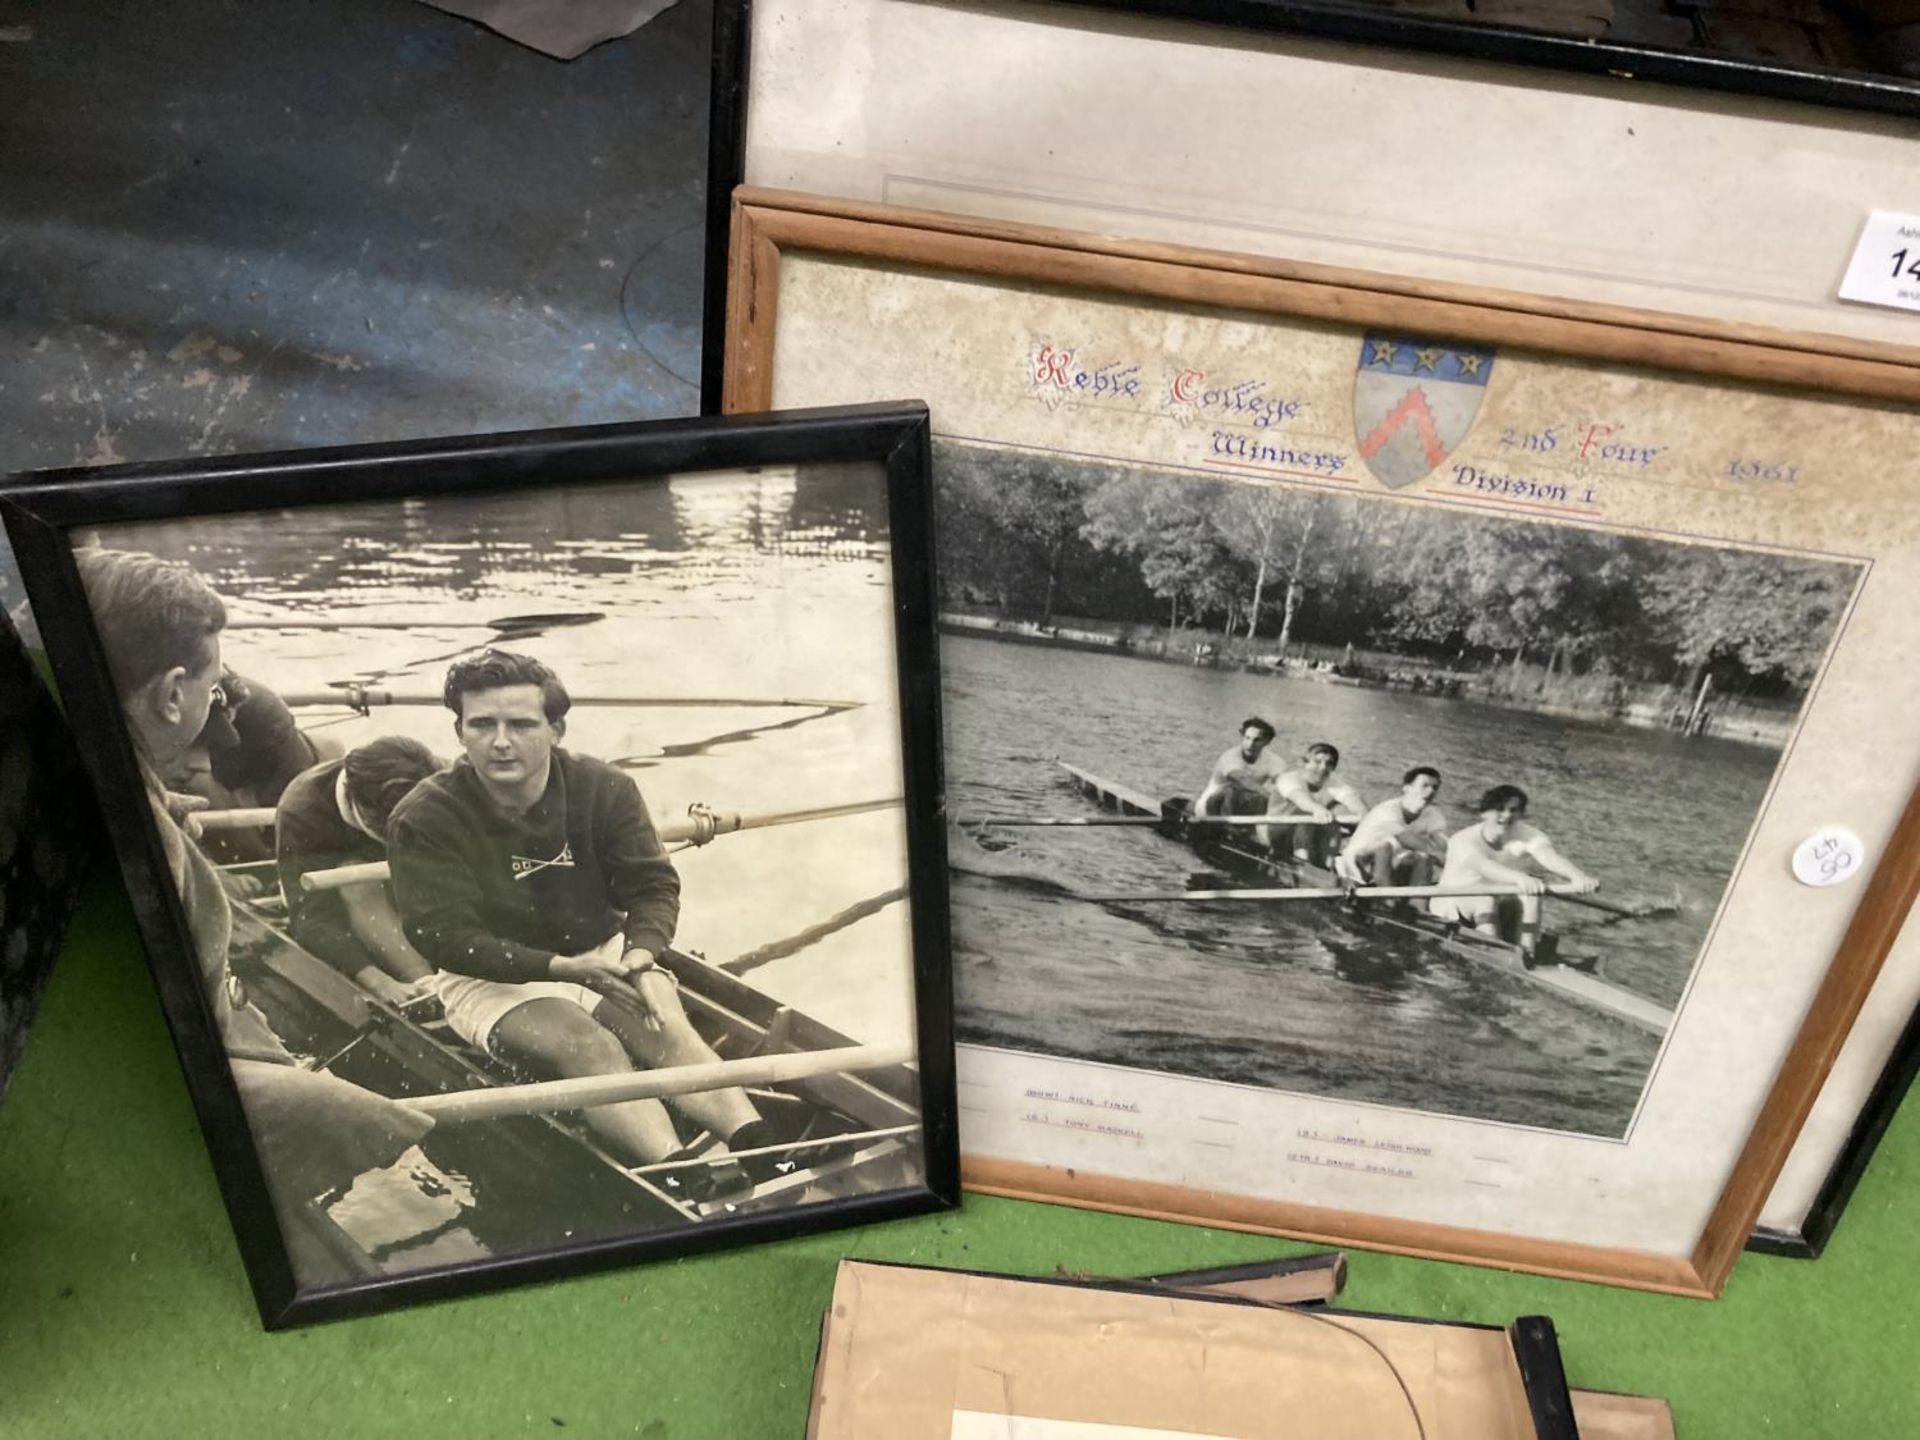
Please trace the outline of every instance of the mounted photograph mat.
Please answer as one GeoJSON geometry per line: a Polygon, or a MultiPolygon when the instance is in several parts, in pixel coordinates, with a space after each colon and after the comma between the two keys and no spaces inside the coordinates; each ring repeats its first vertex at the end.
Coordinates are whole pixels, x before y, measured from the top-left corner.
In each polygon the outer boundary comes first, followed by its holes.
{"type": "MultiPolygon", "coordinates": [[[[720,410],[731,202],[737,184],[799,192],[833,203],[868,202],[1259,257],[1299,271],[1386,276],[1405,294],[1477,288],[1524,297],[1523,307],[1667,329],[1727,325],[1734,336],[1910,365],[1920,353],[1910,317],[1841,300],[1837,288],[1873,211],[1906,206],[1920,145],[1907,122],[1823,107],[1848,104],[1910,116],[1920,99],[1912,81],[1820,78],[1775,60],[1755,66],[1599,44],[1471,30],[1400,12],[1390,17],[1212,0],[831,0],[729,0],[714,7],[703,409],[720,410]],[[1746,97],[1680,89],[1690,84],[1750,90],[1746,97]]],[[[1754,1248],[1804,1257],[1820,1253],[1920,1059],[1920,934],[1898,941],[1764,1210],[1754,1248]]]]}
{"type": "Polygon", "coordinates": [[[743,191],[736,213],[726,395],[739,408],[916,392],[933,407],[944,649],[965,1179],[988,1190],[1699,1294],[1717,1293],[1906,915],[1920,871],[1919,750],[1902,719],[1913,645],[1899,616],[1920,593],[1920,544],[1896,477],[1919,436],[1920,370],[1728,338],[1527,312],[1521,299],[1395,297],[1385,277],[1350,286],[1250,274],[1245,258],[1162,251],[943,217],[743,191]],[[1245,713],[1277,720],[1276,757],[1314,740],[1374,804],[1437,760],[1450,836],[1515,781],[1534,859],[1616,898],[1596,917],[1581,894],[1545,900],[1560,949],[1524,966],[1539,919],[1500,920],[1491,945],[1443,887],[1411,912],[1341,909],[1332,852],[1280,854],[1184,808],[1245,713]],[[1792,879],[1792,850],[1824,824],[1845,824],[1872,856],[1871,875],[1817,889],[1792,879]],[[1105,811],[1108,829],[1065,828],[1105,811]]]}
{"type": "MultiPolygon", "coordinates": [[[[717,7],[710,177],[706,405],[717,406],[726,211],[735,184],[1376,272],[1413,289],[1424,282],[1517,291],[1552,305],[1621,306],[1698,320],[1827,338],[1836,352],[1857,341],[1911,362],[1920,349],[1900,314],[1841,303],[1834,292],[1867,213],[1907,196],[1917,148],[1909,122],[1766,99],[1720,96],[1636,83],[1632,63],[1595,67],[1621,73],[1574,77],[1460,56],[1403,53],[1287,32],[1296,17],[1291,7],[1050,3],[1046,0],[756,0],[717,7]]],[[[1920,91],[1889,81],[1912,104],[1920,91]]]]}

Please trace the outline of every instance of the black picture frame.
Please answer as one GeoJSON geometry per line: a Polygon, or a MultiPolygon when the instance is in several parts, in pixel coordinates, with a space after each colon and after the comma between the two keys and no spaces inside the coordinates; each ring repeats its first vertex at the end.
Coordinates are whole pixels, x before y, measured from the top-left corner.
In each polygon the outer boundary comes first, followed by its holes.
{"type": "Polygon", "coordinates": [[[1843,1144],[1797,1228],[1759,1226],[1746,1247],[1750,1251],[1793,1259],[1816,1259],[1822,1254],[1878,1146],[1920,1070],[1920,1011],[1916,1011],[1908,1020],[1854,1120],[1843,1144]]]}
{"type": "MultiPolygon", "coordinates": [[[[1281,34],[1669,86],[1742,95],[1906,118],[1920,117],[1920,83],[1861,72],[1824,71],[1767,60],[1749,60],[1609,41],[1560,36],[1505,26],[1462,23],[1329,0],[1057,0],[1060,4],[1272,34],[1281,34]]],[[[730,207],[733,190],[743,182],[753,0],[714,0],[701,394],[702,414],[719,413],[730,207]]]]}
{"type": "Polygon", "coordinates": [[[682,420],[49,472],[14,477],[0,492],[0,506],[39,616],[49,656],[127,884],[152,972],[264,1325],[270,1329],[390,1309],[404,1304],[949,1208],[958,1203],[959,1177],[941,775],[938,669],[933,618],[928,413],[922,404],[889,404],[825,409],[747,418],[682,420]],[[884,467],[903,769],[923,1183],[802,1203],[761,1215],[708,1218],[663,1229],[319,1286],[302,1285],[279,1224],[192,942],[74,557],[73,533],[87,527],[400,499],[480,496],[557,484],[652,483],[703,471],[870,461],[884,467]]]}

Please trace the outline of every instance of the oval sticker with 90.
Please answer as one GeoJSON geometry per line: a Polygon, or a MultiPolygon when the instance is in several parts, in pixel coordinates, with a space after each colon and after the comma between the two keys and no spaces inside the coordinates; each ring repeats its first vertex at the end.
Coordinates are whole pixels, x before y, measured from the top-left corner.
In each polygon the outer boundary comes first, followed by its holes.
{"type": "Polygon", "coordinates": [[[1792,858],[1792,868],[1797,879],[1810,886],[1829,886],[1849,880],[1863,867],[1864,847],[1856,833],[1843,827],[1825,827],[1805,839],[1796,849],[1792,858]]]}

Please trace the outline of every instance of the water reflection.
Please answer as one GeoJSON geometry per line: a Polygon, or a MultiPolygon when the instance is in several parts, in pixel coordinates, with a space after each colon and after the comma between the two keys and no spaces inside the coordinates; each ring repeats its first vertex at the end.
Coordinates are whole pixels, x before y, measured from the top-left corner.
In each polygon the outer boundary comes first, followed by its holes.
{"type": "Polygon", "coordinates": [[[269,604],[282,613],[334,617],[357,601],[411,601],[440,608],[499,592],[502,581],[537,571],[557,594],[580,594],[604,580],[647,575],[683,589],[710,585],[750,571],[747,556],[769,553],[869,562],[884,553],[887,515],[880,474],[872,464],[745,472],[465,495],[230,514],[191,520],[113,528],[113,542],[189,562],[224,592],[269,604]]]}

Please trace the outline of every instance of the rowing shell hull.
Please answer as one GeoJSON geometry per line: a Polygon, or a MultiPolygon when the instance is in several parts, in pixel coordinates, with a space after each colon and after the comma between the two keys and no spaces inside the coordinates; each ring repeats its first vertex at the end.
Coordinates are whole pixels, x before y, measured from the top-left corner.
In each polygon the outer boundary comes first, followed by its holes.
{"type": "MultiPolygon", "coordinates": [[[[1503,972],[1518,981],[1562,995],[1590,1010],[1619,1019],[1661,1037],[1671,1025],[1673,1013],[1647,998],[1585,970],[1558,964],[1525,967],[1519,947],[1469,930],[1460,931],[1439,921],[1377,909],[1367,911],[1370,922],[1409,934],[1451,956],[1503,972]]],[[[1263,884],[1340,886],[1339,878],[1319,867],[1269,856],[1243,840],[1212,837],[1185,823],[1180,802],[1163,803],[1157,798],[1060,761],[1078,791],[1112,813],[1162,817],[1165,834],[1184,843],[1210,866],[1263,884]]]]}
{"type": "MultiPolygon", "coordinates": [[[[667,1190],[661,1176],[634,1174],[572,1116],[529,1115],[441,1128],[423,1143],[436,1166],[474,1181],[476,1206],[460,1223],[485,1244],[529,1252],[697,1222],[718,1208],[694,1205],[667,1190]]],[[[419,1023],[377,1000],[291,939],[266,910],[237,903],[231,962],[289,1048],[337,1076],[394,1099],[483,1088],[522,1079],[466,1046],[440,1023],[419,1023]]],[[[696,1027],[724,1060],[764,1053],[841,1048],[855,1042],[698,959],[670,950],[660,960],[681,982],[682,1003],[696,1027]]],[[[820,1136],[914,1124],[919,1120],[918,1073],[905,1066],[860,1074],[820,1076],[754,1094],[761,1107],[784,1107],[789,1128],[820,1136]]],[[[887,1139],[827,1166],[805,1167],[733,1200],[723,1213],[736,1216],[820,1195],[858,1193],[913,1183],[917,1151],[887,1139]]],[[[304,1233],[288,1235],[304,1274],[359,1278],[394,1269],[396,1254],[372,1251],[331,1219],[319,1196],[292,1206],[304,1233]]]]}

